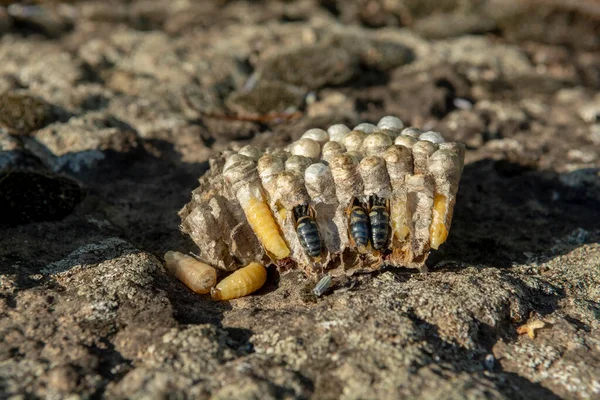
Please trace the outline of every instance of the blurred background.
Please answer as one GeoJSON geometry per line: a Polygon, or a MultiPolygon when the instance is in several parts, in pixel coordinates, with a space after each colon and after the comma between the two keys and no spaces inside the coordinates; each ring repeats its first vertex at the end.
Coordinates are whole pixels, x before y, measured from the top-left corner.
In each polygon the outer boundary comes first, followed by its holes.
{"type": "MultiPolygon", "coordinates": [[[[276,368],[246,348],[268,343],[265,327],[281,325],[279,335],[290,334],[292,354],[314,339],[311,331],[288,332],[284,326],[302,326],[306,304],[296,287],[272,284],[265,295],[241,304],[241,311],[199,300],[161,270],[158,260],[166,250],[195,251],[193,243],[179,233],[178,211],[187,203],[211,156],[242,145],[284,146],[307,130],[343,123],[351,127],[389,115],[399,116],[407,126],[439,131],[448,140],[466,143],[468,152],[449,242],[430,260],[433,271],[455,271],[456,276],[413,278],[401,274],[389,279],[402,302],[379,296],[386,283],[366,281],[362,289],[379,308],[398,310],[401,320],[382,319],[391,327],[414,327],[400,343],[415,354],[405,365],[435,365],[438,354],[451,365],[444,372],[465,387],[509,398],[528,396],[580,398],[598,395],[598,354],[582,357],[586,350],[565,361],[522,367],[533,356],[557,360],[536,348],[510,362],[515,346],[495,347],[500,337],[514,340],[514,323],[532,313],[557,316],[570,336],[548,338],[547,346],[561,342],[557,355],[577,340],[592,349],[585,336],[598,322],[600,295],[593,285],[598,280],[600,200],[600,3],[595,0],[449,0],[150,1],[0,2],[0,319],[0,394],[28,393],[40,397],[79,392],[89,396],[142,396],[149,393],[214,393],[220,385],[201,380],[220,375],[246,382],[243,364],[230,375],[218,365],[248,356],[261,384],[247,393],[268,393],[274,397],[337,397],[354,381],[359,389],[378,381],[378,396],[434,396],[447,380],[431,370],[412,386],[397,373],[387,387],[377,360],[355,358],[367,370],[349,368],[320,381],[311,368],[336,362],[319,358],[319,348],[305,350],[322,364],[284,358],[276,368]],[[162,346],[165,331],[201,324],[201,344],[190,345],[182,331],[164,340],[179,344],[157,356],[145,352],[150,345],[162,346]],[[191,365],[204,355],[195,353],[174,368],[171,355],[190,350],[187,346],[208,351],[205,369],[198,373],[191,365]],[[497,377],[485,376],[480,359],[492,351],[506,358],[497,377]],[[446,299],[449,309],[435,314],[439,287],[463,287],[446,299]],[[504,288],[481,313],[468,299],[485,297],[500,287],[504,288]],[[460,315],[460,329],[444,326],[447,315],[460,315]],[[491,287],[481,289],[475,276],[484,272],[491,287]],[[427,289],[411,298],[414,278],[427,289]],[[290,304],[285,314],[271,310],[278,301],[290,304]],[[413,310],[428,295],[432,300],[422,313],[413,310]],[[159,374],[161,367],[173,372],[168,378],[159,374]],[[578,383],[563,376],[583,376],[578,383]]],[[[344,327],[358,331],[380,316],[370,307],[353,304],[367,319],[337,310],[344,327]]],[[[365,336],[396,340],[378,325],[365,336]]],[[[340,339],[336,346],[353,355],[356,348],[340,339]]],[[[369,347],[369,354],[394,354],[394,350],[369,347]]]]}

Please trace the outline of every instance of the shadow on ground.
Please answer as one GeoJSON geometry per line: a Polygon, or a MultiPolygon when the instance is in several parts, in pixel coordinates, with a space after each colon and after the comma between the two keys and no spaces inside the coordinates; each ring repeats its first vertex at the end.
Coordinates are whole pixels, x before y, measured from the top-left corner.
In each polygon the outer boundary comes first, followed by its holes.
{"type": "MultiPolygon", "coordinates": [[[[485,159],[465,166],[456,203],[451,232],[448,241],[438,253],[433,252],[429,264],[433,266],[442,260],[451,260],[457,264],[468,266],[507,268],[518,263],[525,263],[532,255],[555,256],[565,253],[550,252],[553,246],[578,230],[593,231],[597,229],[597,222],[600,217],[600,198],[593,188],[585,185],[568,185],[564,183],[566,174],[531,169],[503,160],[485,159]]],[[[570,251],[586,242],[595,239],[588,237],[575,238],[566,251],[570,251]]]]}

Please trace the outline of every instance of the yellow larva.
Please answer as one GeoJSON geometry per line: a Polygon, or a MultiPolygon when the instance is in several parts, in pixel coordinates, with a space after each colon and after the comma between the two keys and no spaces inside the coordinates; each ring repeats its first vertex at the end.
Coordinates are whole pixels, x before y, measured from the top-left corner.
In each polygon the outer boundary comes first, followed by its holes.
{"type": "Polygon", "coordinates": [[[209,293],[216,283],[217,277],[216,270],[209,265],[199,261],[194,258],[178,252],[168,251],[164,256],[167,270],[183,283],[189,288],[196,293],[203,294],[209,293]]]}
{"type": "Polygon", "coordinates": [[[430,229],[430,244],[432,248],[437,250],[441,244],[445,242],[448,236],[448,231],[445,224],[446,216],[446,206],[447,202],[445,196],[441,194],[435,194],[434,198],[433,215],[433,220],[430,229]]]}
{"type": "Polygon", "coordinates": [[[267,275],[266,267],[258,263],[254,262],[236,271],[218,283],[216,287],[211,290],[211,295],[214,300],[227,300],[245,296],[254,292],[262,287],[266,281],[267,275]]]}
{"type": "Polygon", "coordinates": [[[396,199],[391,203],[390,218],[394,240],[398,243],[403,243],[406,239],[409,233],[409,228],[407,224],[406,206],[406,202],[400,199],[396,199]]]}
{"type": "Polygon", "coordinates": [[[268,206],[264,201],[255,197],[250,197],[244,210],[248,221],[253,230],[266,250],[279,260],[290,256],[290,250],[282,237],[278,226],[274,219],[268,206]]]}

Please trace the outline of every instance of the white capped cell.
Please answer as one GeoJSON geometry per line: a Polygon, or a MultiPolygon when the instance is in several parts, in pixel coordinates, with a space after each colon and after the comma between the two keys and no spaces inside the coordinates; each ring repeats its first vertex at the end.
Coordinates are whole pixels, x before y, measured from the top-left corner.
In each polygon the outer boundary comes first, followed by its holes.
{"type": "Polygon", "coordinates": [[[247,164],[253,162],[252,159],[244,155],[238,154],[232,154],[227,160],[224,165],[223,170],[224,172],[230,170],[230,169],[242,164],[247,164]]]}
{"type": "Polygon", "coordinates": [[[320,154],[321,150],[319,143],[314,140],[304,138],[297,141],[291,144],[289,149],[292,155],[298,155],[314,159],[315,160],[319,159],[320,154]]]}
{"type": "Polygon", "coordinates": [[[372,124],[368,123],[362,123],[358,125],[352,130],[357,131],[361,131],[368,134],[374,133],[374,132],[378,131],[378,127],[372,124]]]}
{"type": "Polygon", "coordinates": [[[365,154],[359,151],[349,151],[344,154],[346,154],[351,156],[358,162],[359,162],[364,158],[365,154]]]}
{"type": "Polygon", "coordinates": [[[445,142],[444,138],[442,136],[439,132],[430,131],[422,133],[419,137],[419,140],[423,140],[431,142],[436,144],[440,144],[445,142]]]}
{"type": "Polygon", "coordinates": [[[392,145],[392,140],[390,136],[384,133],[380,132],[376,132],[367,136],[363,142],[362,147],[362,151],[366,156],[381,155],[388,147],[392,145]]]}
{"type": "Polygon", "coordinates": [[[408,128],[403,129],[401,133],[402,136],[408,136],[418,139],[419,137],[423,132],[423,131],[417,128],[412,127],[408,127],[408,128]]]}
{"type": "Polygon", "coordinates": [[[346,148],[342,143],[335,141],[331,141],[324,144],[322,148],[322,159],[328,162],[337,154],[341,154],[346,152],[346,148]]]}
{"type": "Polygon", "coordinates": [[[417,141],[412,148],[413,159],[414,165],[414,174],[423,174],[427,173],[428,169],[428,160],[431,155],[438,149],[438,145],[434,143],[427,141],[417,141]]]}
{"type": "Polygon", "coordinates": [[[311,139],[321,144],[322,145],[330,140],[329,135],[325,130],[317,128],[313,128],[306,131],[301,137],[303,139],[311,139]]]}
{"type": "Polygon", "coordinates": [[[355,157],[348,153],[335,156],[330,163],[330,168],[334,181],[336,190],[336,194],[340,202],[343,203],[347,202],[352,196],[358,196],[363,194],[363,184],[358,169],[359,161],[355,157]]]}
{"type": "Polygon", "coordinates": [[[307,191],[313,201],[318,202],[330,203],[336,200],[335,196],[335,186],[332,174],[330,168],[324,164],[320,163],[316,163],[309,166],[305,171],[304,178],[307,191]]]}
{"type": "Polygon", "coordinates": [[[257,168],[260,179],[263,187],[269,194],[273,193],[274,189],[274,180],[278,174],[284,171],[284,163],[283,159],[277,156],[270,154],[264,154],[259,160],[257,164],[257,168]]]}
{"type": "Polygon", "coordinates": [[[391,194],[390,179],[386,167],[386,163],[383,158],[376,156],[369,156],[360,161],[359,168],[359,172],[360,172],[364,187],[364,194],[368,196],[369,195],[375,194],[381,197],[389,197],[391,194]]]}
{"type": "Polygon", "coordinates": [[[293,155],[286,160],[285,165],[285,170],[290,171],[296,173],[302,177],[306,168],[313,163],[312,159],[302,156],[297,155],[293,155]]]}
{"type": "Polygon", "coordinates": [[[237,154],[245,156],[256,162],[263,154],[263,152],[256,147],[252,145],[246,145],[239,150],[237,154]]]}
{"type": "Polygon", "coordinates": [[[400,131],[402,130],[404,126],[402,121],[397,117],[393,116],[385,116],[378,122],[377,127],[381,130],[400,131]]]}
{"type": "Polygon", "coordinates": [[[414,144],[418,141],[417,139],[411,136],[401,136],[403,135],[399,136],[394,140],[394,144],[397,145],[401,145],[408,148],[412,148],[414,144]]]}
{"type": "Polygon", "coordinates": [[[330,126],[327,131],[329,135],[329,140],[338,142],[343,143],[343,142],[345,138],[351,131],[346,125],[340,124],[337,124],[330,126]]]}
{"type": "Polygon", "coordinates": [[[360,151],[361,148],[364,141],[368,135],[362,131],[355,130],[350,133],[345,137],[344,141],[344,145],[348,151],[360,151]]]}

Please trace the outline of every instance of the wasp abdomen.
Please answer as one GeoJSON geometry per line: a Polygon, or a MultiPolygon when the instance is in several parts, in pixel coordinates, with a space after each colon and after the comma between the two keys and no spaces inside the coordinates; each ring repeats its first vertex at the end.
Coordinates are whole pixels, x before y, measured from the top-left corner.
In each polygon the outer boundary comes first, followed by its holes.
{"type": "Polygon", "coordinates": [[[368,244],[370,233],[369,224],[369,220],[366,213],[362,207],[358,206],[354,206],[351,211],[350,216],[350,231],[352,237],[357,247],[366,247],[368,244]]]}
{"type": "Polygon", "coordinates": [[[312,257],[316,257],[320,255],[322,251],[321,242],[316,222],[310,217],[304,217],[298,222],[297,229],[297,233],[301,244],[306,251],[308,255],[312,257]]]}
{"type": "Polygon", "coordinates": [[[384,249],[388,241],[389,233],[389,214],[385,206],[374,206],[369,214],[370,223],[371,227],[371,238],[374,249],[379,250],[384,249]]]}
{"type": "Polygon", "coordinates": [[[294,215],[296,219],[296,231],[301,245],[307,254],[312,257],[317,257],[321,255],[322,251],[322,244],[317,224],[312,215],[307,204],[303,204],[294,208],[294,215]]]}

